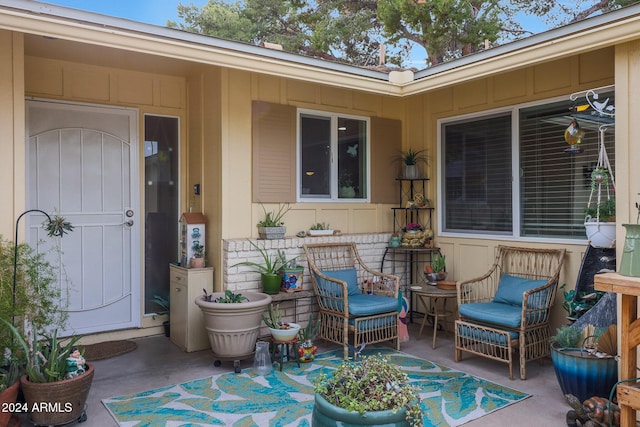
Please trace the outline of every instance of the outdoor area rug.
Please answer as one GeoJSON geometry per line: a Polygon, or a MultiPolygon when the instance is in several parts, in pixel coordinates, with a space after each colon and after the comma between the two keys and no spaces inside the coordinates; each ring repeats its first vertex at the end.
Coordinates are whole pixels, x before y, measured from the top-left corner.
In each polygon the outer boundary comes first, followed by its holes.
{"type": "MultiPolygon", "coordinates": [[[[317,355],[313,362],[302,364],[299,369],[295,363],[286,363],[282,372],[276,369],[266,376],[257,376],[248,368],[237,374],[230,372],[134,394],[104,399],[103,403],[121,426],[151,427],[187,425],[192,426],[233,426],[238,427],[261,426],[310,426],[314,398],[313,379],[323,372],[329,374],[341,364],[343,353],[342,349],[317,355]]],[[[457,426],[473,420],[527,398],[527,394],[388,348],[378,347],[366,350],[362,354],[383,354],[393,363],[405,370],[412,383],[419,386],[425,426],[457,426]]]]}

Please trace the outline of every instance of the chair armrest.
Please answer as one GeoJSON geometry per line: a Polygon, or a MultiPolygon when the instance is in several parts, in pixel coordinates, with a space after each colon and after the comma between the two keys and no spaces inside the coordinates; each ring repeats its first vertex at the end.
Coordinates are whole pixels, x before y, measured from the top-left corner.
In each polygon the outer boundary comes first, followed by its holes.
{"type": "Polygon", "coordinates": [[[549,320],[550,310],[555,301],[555,298],[557,286],[557,281],[551,281],[537,288],[526,291],[523,293],[522,316],[523,322],[529,325],[547,322],[549,320]]]}
{"type": "Polygon", "coordinates": [[[495,295],[500,278],[496,268],[494,268],[482,276],[472,279],[456,282],[457,298],[458,305],[465,303],[490,302],[495,295]]]}
{"type": "Polygon", "coordinates": [[[311,276],[316,296],[321,310],[337,312],[348,316],[348,285],[345,281],[328,276],[316,270],[311,270],[311,276]],[[324,281],[319,283],[320,280],[324,281]]]}

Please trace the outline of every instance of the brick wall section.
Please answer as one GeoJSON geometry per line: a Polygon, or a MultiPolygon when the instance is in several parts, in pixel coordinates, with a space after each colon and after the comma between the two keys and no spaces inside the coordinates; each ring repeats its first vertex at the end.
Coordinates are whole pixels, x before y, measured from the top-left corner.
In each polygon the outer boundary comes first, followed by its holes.
{"type": "MultiPolygon", "coordinates": [[[[309,237],[302,238],[294,237],[288,237],[270,240],[250,239],[253,243],[265,248],[269,254],[276,256],[279,249],[285,252],[287,259],[297,257],[297,264],[305,268],[303,280],[303,290],[312,290],[312,285],[303,248],[303,244],[331,242],[355,242],[359,253],[364,263],[376,270],[379,270],[382,258],[390,237],[391,233],[377,233],[373,234],[354,234],[335,236],[309,237]]],[[[223,288],[238,292],[249,290],[257,290],[261,292],[260,275],[252,271],[251,267],[245,266],[231,267],[239,262],[248,261],[264,264],[263,259],[260,253],[249,243],[249,239],[224,239],[223,244],[223,288]]],[[[315,297],[297,299],[297,301],[283,300],[279,302],[280,308],[285,314],[285,320],[292,322],[296,312],[297,320],[304,327],[307,323],[310,311],[317,312],[315,297]]],[[[259,335],[264,336],[269,335],[266,329],[259,335]]]]}

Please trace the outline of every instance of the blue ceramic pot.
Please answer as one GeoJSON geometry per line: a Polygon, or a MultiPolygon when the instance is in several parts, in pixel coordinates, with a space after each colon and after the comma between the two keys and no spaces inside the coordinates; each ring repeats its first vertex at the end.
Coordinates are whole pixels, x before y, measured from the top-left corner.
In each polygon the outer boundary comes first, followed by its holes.
{"type": "Polygon", "coordinates": [[[333,405],[327,401],[323,397],[316,393],[315,396],[315,403],[312,415],[312,426],[317,427],[348,427],[371,426],[400,427],[409,427],[409,423],[406,419],[406,408],[400,409],[394,413],[392,410],[368,412],[361,416],[358,412],[351,412],[333,405]]]}
{"type": "Polygon", "coordinates": [[[618,373],[617,361],[613,357],[607,358],[596,358],[592,356],[587,357],[585,352],[578,348],[569,348],[559,349],[553,346],[551,348],[551,354],[556,376],[562,390],[563,394],[574,394],[581,402],[594,396],[604,397],[608,399],[612,388],[617,381],[618,373]]]}

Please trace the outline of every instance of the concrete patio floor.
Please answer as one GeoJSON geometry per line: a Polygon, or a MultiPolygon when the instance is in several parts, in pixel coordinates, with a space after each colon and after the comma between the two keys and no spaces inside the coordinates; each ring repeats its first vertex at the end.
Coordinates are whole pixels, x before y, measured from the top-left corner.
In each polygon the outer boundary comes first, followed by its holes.
{"type": "MultiPolygon", "coordinates": [[[[518,426],[553,427],[566,426],[565,415],[570,408],[566,403],[556,379],[550,358],[527,364],[527,381],[519,380],[519,366],[514,366],[514,380],[508,380],[508,365],[467,354],[460,363],[453,360],[453,334],[439,332],[435,351],[431,345],[431,330],[426,330],[418,340],[418,324],[409,324],[410,341],[401,344],[401,351],[531,394],[524,400],[464,425],[469,427],[486,426],[518,426]]],[[[223,362],[220,367],[214,367],[213,358],[209,350],[188,353],[184,353],[163,335],[135,340],[139,346],[135,351],[119,356],[95,362],[95,374],[87,405],[87,421],[77,426],[118,426],[100,400],[200,378],[217,373],[233,372],[232,362],[223,362]]],[[[320,345],[320,352],[340,348],[333,345],[320,345]]],[[[253,360],[244,360],[241,368],[250,367],[253,360]]],[[[27,426],[32,425],[28,422],[22,423],[27,426]]]]}

